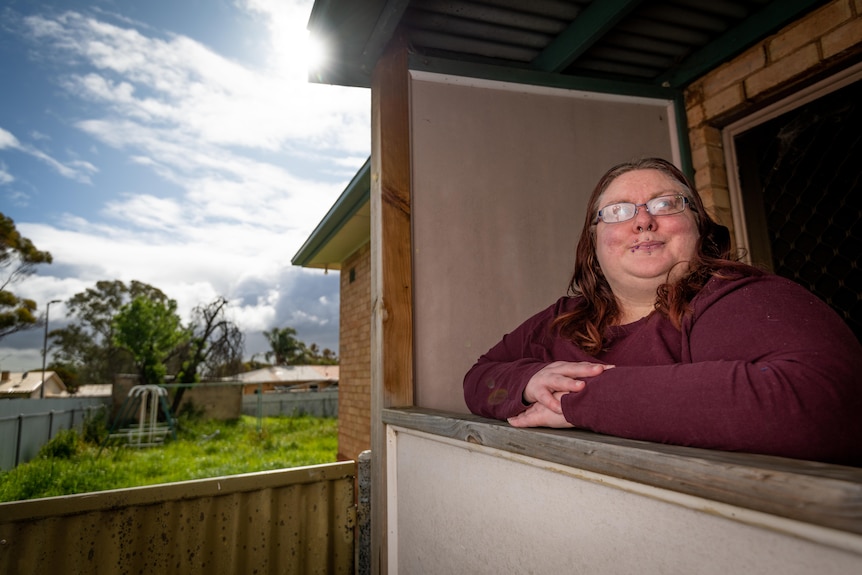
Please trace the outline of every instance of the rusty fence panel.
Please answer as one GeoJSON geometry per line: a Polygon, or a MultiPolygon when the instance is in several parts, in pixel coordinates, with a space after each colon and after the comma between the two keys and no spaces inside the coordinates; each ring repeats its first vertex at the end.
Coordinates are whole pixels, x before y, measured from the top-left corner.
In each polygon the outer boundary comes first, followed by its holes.
{"type": "Polygon", "coordinates": [[[351,461],[330,464],[118,490],[0,504],[0,574],[21,575],[51,573],[102,574],[276,574],[353,574],[355,509],[354,500],[355,463],[351,461]]]}

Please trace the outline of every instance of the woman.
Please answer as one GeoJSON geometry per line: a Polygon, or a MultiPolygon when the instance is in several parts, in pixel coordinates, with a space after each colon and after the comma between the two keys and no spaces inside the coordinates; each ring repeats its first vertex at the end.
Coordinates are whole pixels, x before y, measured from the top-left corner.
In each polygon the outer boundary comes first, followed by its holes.
{"type": "Polygon", "coordinates": [[[743,451],[856,465],[862,464],[862,348],[849,328],[827,305],[795,283],[730,259],[730,235],[705,212],[701,199],[685,176],[668,161],[653,158],[615,166],[601,178],[592,194],[577,250],[570,297],[562,298],[521,325],[480,358],[464,378],[466,404],[475,414],[502,419],[517,427],[576,427],[628,438],[722,450],[743,451]]]}

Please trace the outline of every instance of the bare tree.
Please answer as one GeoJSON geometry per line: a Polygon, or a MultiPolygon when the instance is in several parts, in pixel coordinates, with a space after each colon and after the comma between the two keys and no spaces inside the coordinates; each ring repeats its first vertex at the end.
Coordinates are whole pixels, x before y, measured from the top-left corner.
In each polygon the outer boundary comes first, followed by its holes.
{"type": "MultiPolygon", "coordinates": [[[[183,363],[176,380],[180,383],[192,384],[200,382],[202,378],[215,378],[235,374],[241,370],[244,345],[244,335],[239,329],[237,325],[227,318],[226,310],[229,303],[224,297],[219,297],[210,303],[197,306],[192,313],[192,318],[188,328],[191,336],[179,353],[183,363]]],[[[176,413],[186,388],[181,386],[173,398],[172,412],[176,413]]]]}

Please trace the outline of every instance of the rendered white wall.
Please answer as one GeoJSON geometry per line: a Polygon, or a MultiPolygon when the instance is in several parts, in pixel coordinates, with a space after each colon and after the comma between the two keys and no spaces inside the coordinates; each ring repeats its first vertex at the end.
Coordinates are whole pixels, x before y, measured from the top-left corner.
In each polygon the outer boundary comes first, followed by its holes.
{"type": "Polygon", "coordinates": [[[833,574],[862,573],[862,537],[596,474],[428,434],[389,427],[389,453],[390,573],[417,575],[449,573],[492,574],[694,574],[833,574]]]}

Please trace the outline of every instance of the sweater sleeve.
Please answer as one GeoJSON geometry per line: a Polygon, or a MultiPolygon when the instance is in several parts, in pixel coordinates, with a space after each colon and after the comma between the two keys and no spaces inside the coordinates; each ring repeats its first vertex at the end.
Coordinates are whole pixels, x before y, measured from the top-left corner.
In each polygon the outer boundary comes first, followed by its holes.
{"type": "Polygon", "coordinates": [[[635,439],[724,450],[750,452],[857,465],[862,464],[862,386],[862,348],[850,329],[824,302],[794,283],[772,275],[725,282],[713,280],[693,302],[694,313],[682,326],[682,362],[650,366],[620,365],[590,380],[583,392],[565,395],[562,405],[567,420],[576,426],[608,434],[635,439]]]}
{"type": "MultiPolygon", "coordinates": [[[[568,298],[562,298],[553,305],[530,318],[509,334],[505,335],[501,341],[480,357],[476,363],[467,373],[464,380],[465,401],[471,412],[491,418],[504,419],[517,415],[527,409],[522,399],[524,389],[530,378],[547,364],[555,361],[552,350],[551,323],[564,307],[568,298]]],[[[584,361],[596,361],[572,345],[572,353],[583,355],[584,361]]],[[[568,357],[564,359],[575,361],[581,360],[568,357]]]]}

